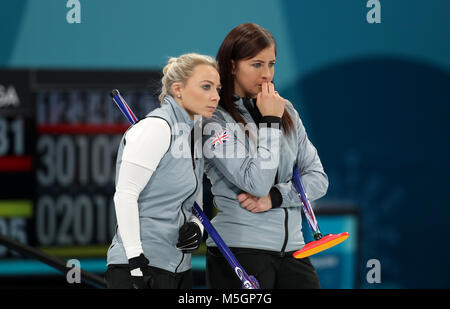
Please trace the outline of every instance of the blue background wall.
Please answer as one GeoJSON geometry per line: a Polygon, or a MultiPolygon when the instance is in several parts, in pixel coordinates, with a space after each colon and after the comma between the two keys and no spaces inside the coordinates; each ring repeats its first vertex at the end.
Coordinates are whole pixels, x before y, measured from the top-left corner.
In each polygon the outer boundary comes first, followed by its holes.
{"type": "Polygon", "coordinates": [[[161,69],[169,57],[192,51],[215,55],[222,40],[233,27],[243,22],[255,22],[270,30],[278,40],[278,54],[275,77],[280,93],[294,103],[304,121],[311,140],[316,145],[330,180],[329,193],[323,200],[354,203],[359,205],[361,214],[361,249],[359,286],[366,288],[450,288],[449,243],[450,233],[446,225],[450,217],[449,179],[450,165],[449,137],[450,93],[450,2],[446,0],[414,1],[401,0],[391,1],[381,0],[381,24],[370,24],[366,21],[367,1],[295,0],[276,1],[264,0],[193,1],[95,0],[81,0],[81,24],[68,24],[66,20],[66,0],[27,0],[12,1],[0,0],[0,68],[161,69]],[[365,281],[366,261],[373,258],[380,259],[382,284],[370,285],[365,281]]]}

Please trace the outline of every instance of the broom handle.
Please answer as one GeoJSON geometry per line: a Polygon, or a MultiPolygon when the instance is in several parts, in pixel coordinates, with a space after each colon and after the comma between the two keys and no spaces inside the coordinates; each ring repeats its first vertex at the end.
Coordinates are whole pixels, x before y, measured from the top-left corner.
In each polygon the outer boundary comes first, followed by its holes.
{"type": "Polygon", "coordinates": [[[315,240],[318,240],[322,238],[322,235],[319,228],[318,223],[316,219],[308,198],[304,189],[299,172],[298,173],[297,165],[294,165],[293,170],[293,181],[296,188],[299,194],[299,196],[302,202],[302,206],[309,225],[315,240]]]}

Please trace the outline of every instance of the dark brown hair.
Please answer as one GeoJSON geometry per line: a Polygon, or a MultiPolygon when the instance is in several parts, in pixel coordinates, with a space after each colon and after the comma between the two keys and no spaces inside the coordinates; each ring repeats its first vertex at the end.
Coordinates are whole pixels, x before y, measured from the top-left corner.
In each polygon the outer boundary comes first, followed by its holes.
{"type": "MultiPolygon", "coordinates": [[[[244,23],[232,29],[225,38],[221,45],[217,54],[216,59],[219,65],[219,71],[221,82],[220,100],[219,104],[230,114],[237,123],[241,123],[245,126],[246,122],[240,114],[234,104],[233,93],[234,95],[234,78],[232,74],[232,60],[236,65],[239,60],[249,59],[256,56],[260,52],[266,48],[274,46],[276,56],[277,48],[275,40],[269,31],[254,23],[244,23]]],[[[286,133],[289,133],[295,127],[289,113],[285,110],[282,119],[282,125],[286,133]]]]}

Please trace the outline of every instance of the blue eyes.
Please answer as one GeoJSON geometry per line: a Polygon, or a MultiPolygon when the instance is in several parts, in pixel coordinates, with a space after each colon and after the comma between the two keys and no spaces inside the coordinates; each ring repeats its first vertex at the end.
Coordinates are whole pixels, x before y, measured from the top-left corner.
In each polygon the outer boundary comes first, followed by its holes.
{"type": "MultiPolygon", "coordinates": [[[[211,89],[211,85],[209,84],[205,84],[207,85],[203,85],[202,87],[205,91],[209,91],[211,89]]],[[[215,90],[219,93],[221,89],[222,88],[218,88],[215,90]]]]}
{"type": "MultiPolygon", "coordinates": [[[[255,68],[261,68],[263,64],[261,63],[254,63],[251,65],[255,68]]],[[[270,68],[274,67],[275,63],[272,62],[268,64],[269,68],[270,68]]]]}

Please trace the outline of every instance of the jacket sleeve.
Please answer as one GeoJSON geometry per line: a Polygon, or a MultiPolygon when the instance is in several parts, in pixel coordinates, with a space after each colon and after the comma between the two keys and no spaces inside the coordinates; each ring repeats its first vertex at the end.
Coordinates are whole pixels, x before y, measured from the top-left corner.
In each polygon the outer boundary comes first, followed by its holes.
{"type": "Polygon", "coordinates": [[[255,196],[263,197],[268,195],[273,184],[278,167],[279,159],[280,137],[281,133],[280,128],[281,118],[277,117],[263,117],[263,124],[259,129],[253,124],[248,124],[246,128],[249,128],[249,138],[255,138],[257,147],[251,147],[252,143],[248,142],[242,126],[235,123],[226,123],[224,119],[220,119],[215,117],[213,121],[208,121],[204,127],[203,144],[203,148],[205,157],[225,178],[243,191],[247,192],[255,196]],[[256,130],[258,131],[257,137],[254,137],[256,130]]]}
{"type": "MultiPolygon", "coordinates": [[[[299,173],[301,176],[303,185],[310,202],[311,202],[320,198],[326,194],[328,187],[328,178],[324,171],[322,164],[318,155],[317,150],[308,138],[306,131],[300,118],[295,110],[294,111],[297,134],[298,150],[296,162],[299,173]]],[[[274,186],[280,193],[282,197],[282,202],[280,207],[297,207],[302,205],[297,191],[292,181],[289,181],[285,183],[279,183],[274,186]]]]}

